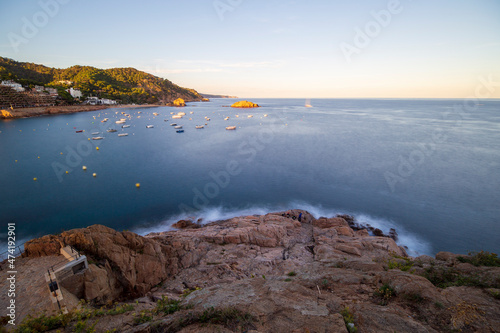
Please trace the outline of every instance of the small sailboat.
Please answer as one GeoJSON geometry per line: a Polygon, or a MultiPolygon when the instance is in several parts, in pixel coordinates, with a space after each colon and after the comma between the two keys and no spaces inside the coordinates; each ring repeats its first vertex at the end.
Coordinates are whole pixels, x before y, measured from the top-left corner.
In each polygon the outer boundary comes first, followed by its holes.
{"type": "Polygon", "coordinates": [[[98,135],[101,133],[99,132],[93,132],[90,134],[94,135],[98,135]]]}
{"type": "Polygon", "coordinates": [[[146,128],[154,128],[154,125],[147,125],[146,128]]]}
{"type": "Polygon", "coordinates": [[[127,121],[123,120],[119,120],[121,121],[117,121],[114,123],[119,124],[123,124],[127,121]]]}
{"type": "Polygon", "coordinates": [[[249,115],[246,117],[251,118],[253,117],[253,115],[249,115]]]}
{"type": "Polygon", "coordinates": [[[128,128],[131,126],[127,124],[128,125],[123,125],[122,128],[128,128]]]}
{"type": "Polygon", "coordinates": [[[204,125],[196,125],[195,128],[198,129],[203,129],[204,127],[204,125]]]}
{"type": "Polygon", "coordinates": [[[306,99],[305,103],[305,107],[312,107],[312,106],[311,103],[310,105],[311,101],[310,99],[306,99]]]}
{"type": "Polygon", "coordinates": [[[177,126],[177,123],[171,123],[170,126],[177,126]]]}
{"type": "Polygon", "coordinates": [[[178,125],[178,126],[173,127],[176,129],[182,129],[182,126],[178,125]]]}
{"type": "Polygon", "coordinates": [[[121,133],[117,135],[120,137],[128,136],[128,133],[121,133]]]}
{"type": "Polygon", "coordinates": [[[107,132],[112,133],[113,132],[117,132],[117,130],[115,129],[108,129],[107,132]]]}
{"type": "Polygon", "coordinates": [[[180,119],[183,117],[180,115],[173,115],[172,118],[175,119],[180,119]]]}
{"type": "Polygon", "coordinates": [[[236,126],[229,126],[225,128],[227,129],[225,130],[236,130],[236,126]]]}
{"type": "Polygon", "coordinates": [[[154,116],[158,116],[160,114],[156,112],[153,113],[154,116]]]}
{"type": "Polygon", "coordinates": [[[229,116],[228,116],[225,118],[223,119],[227,121],[228,119],[229,121],[229,116]]]}
{"type": "Polygon", "coordinates": [[[93,137],[92,140],[101,140],[105,138],[98,136],[97,137],[93,137]]]}

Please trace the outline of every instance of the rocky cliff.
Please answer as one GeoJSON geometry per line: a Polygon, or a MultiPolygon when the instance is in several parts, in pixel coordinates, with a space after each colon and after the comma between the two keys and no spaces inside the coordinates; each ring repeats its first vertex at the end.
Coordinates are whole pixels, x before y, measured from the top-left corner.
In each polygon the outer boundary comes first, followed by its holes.
{"type": "MultiPolygon", "coordinates": [[[[438,332],[460,330],[464,332],[500,332],[500,262],[494,254],[482,253],[465,257],[441,251],[434,257],[424,256],[413,258],[389,236],[373,236],[373,231],[358,225],[348,216],[316,219],[306,211],[293,210],[261,215],[237,217],[204,225],[193,221],[180,221],[174,225],[175,229],[142,237],[131,232],[120,232],[97,225],[40,238],[26,243],[26,257],[33,259],[57,255],[61,247],[70,244],[88,256],[91,268],[62,286],[70,292],[98,306],[115,301],[130,302],[136,299],[135,311],[104,319],[89,317],[99,331],[115,328],[121,332],[368,332],[438,332]]],[[[70,332],[77,324],[73,322],[60,329],[70,332]]]]}
{"type": "Polygon", "coordinates": [[[236,108],[252,108],[259,107],[259,105],[255,103],[248,101],[239,101],[232,104],[231,107],[236,108]]]}

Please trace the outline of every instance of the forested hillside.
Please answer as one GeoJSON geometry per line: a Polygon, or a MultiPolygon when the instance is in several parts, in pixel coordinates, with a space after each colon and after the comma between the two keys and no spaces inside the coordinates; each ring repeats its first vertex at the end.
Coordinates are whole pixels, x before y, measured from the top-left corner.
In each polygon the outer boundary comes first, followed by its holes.
{"type": "Polygon", "coordinates": [[[18,62],[11,59],[0,57],[0,80],[13,80],[26,86],[37,85],[56,87],[80,89],[85,96],[95,96],[113,99],[125,104],[132,103],[168,103],[180,97],[187,101],[201,100],[201,95],[194,90],[180,87],[168,80],[138,70],[134,68],[123,68],[101,69],[89,66],[74,66],[64,69],[53,68],[38,64],[18,62]]]}

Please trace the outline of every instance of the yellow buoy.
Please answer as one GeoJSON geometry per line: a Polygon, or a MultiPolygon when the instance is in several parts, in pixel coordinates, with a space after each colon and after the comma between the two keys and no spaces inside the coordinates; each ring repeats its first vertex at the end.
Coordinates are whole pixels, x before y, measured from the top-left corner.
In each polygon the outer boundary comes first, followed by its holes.
{"type": "Polygon", "coordinates": [[[87,139],[90,141],[90,138],[87,139]]]}
{"type": "Polygon", "coordinates": [[[70,171],[66,171],[66,174],[70,173],[68,172],[70,171]]]}
{"type": "Polygon", "coordinates": [[[37,180],[36,176],[35,178],[33,178],[34,181],[38,181],[37,180]]]}
{"type": "Polygon", "coordinates": [[[139,188],[140,187],[140,183],[136,183],[136,187],[139,188]]]}
{"type": "Polygon", "coordinates": [[[93,177],[96,177],[98,175],[95,173],[93,173],[93,177]]]}
{"type": "Polygon", "coordinates": [[[19,160],[15,160],[16,164],[18,161],[19,160]]]}
{"type": "Polygon", "coordinates": [[[87,170],[87,167],[85,166],[82,167],[83,170],[87,170]]]}
{"type": "Polygon", "coordinates": [[[96,150],[99,150],[99,147],[96,147],[96,150]]]}
{"type": "Polygon", "coordinates": [[[38,156],[38,159],[40,159],[40,156],[38,156]]]}
{"type": "Polygon", "coordinates": [[[63,152],[60,152],[61,155],[63,155],[63,152]]]}

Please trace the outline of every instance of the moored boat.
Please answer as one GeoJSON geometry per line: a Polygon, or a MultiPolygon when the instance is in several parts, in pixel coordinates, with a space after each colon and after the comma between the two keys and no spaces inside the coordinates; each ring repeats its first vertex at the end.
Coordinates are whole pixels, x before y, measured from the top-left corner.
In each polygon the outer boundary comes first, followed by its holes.
{"type": "Polygon", "coordinates": [[[203,129],[204,127],[204,125],[196,125],[195,128],[198,129],[203,129]]]}
{"type": "Polygon", "coordinates": [[[179,126],[174,126],[175,129],[182,129],[182,126],[178,125],[179,126]]]}
{"type": "Polygon", "coordinates": [[[230,126],[226,127],[226,130],[235,130],[236,128],[236,126],[230,126]]]}
{"type": "Polygon", "coordinates": [[[112,133],[113,132],[117,132],[117,130],[115,129],[109,129],[106,131],[112,133]]]}
{"type": "Polygon", "coordinates": [[[104,138],[99,136],[98,137],[94,137],[91,139],[96,140],[100,140],[104,138]]]}
{"type": "Polygon", "coordinates": [[[184,133],[184,130],[182,129],[178,130],[176,130],[176,133],[184,133]]]}
{"type": "Polygon", "coordinates": [[[154,128],[154,125],[147,125],[146,128],[154,128]]]}
{"type": "Polygon", "coordinates": [[[120,137],[128,136],[128,133],[121,133],[117,135],[120,137]]]}
{"type": "Polygon", "coordinates": [[[131,126],[129,125],[123,125],[122,128],[128,128],[131,126]]]}

